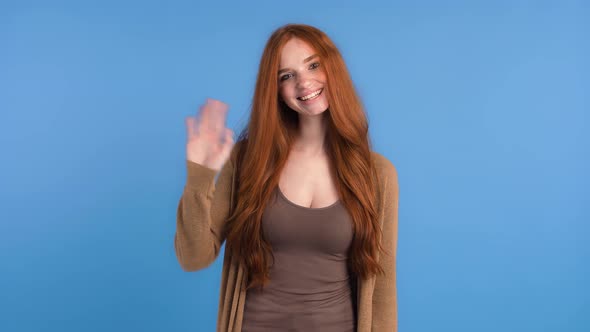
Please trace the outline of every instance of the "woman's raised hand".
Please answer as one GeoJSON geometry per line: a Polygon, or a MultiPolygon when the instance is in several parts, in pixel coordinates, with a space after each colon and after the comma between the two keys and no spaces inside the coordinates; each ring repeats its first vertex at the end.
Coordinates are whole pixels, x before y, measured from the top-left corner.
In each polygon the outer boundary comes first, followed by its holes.
{"type": "Polygon", "coordinates": [[[194,118],[190,116],[185,119],[187,130],[187,141],[186,150],[187,160],[194,162],[206,167],[219,171],[228,159],[232,150],[234,144],[233,133],[231,129],[225,127],[226,117],[228,110],[228,105],[220,101],[212,99],[207,99],[204,105],[201,106],[198,113],[194,118]]]}

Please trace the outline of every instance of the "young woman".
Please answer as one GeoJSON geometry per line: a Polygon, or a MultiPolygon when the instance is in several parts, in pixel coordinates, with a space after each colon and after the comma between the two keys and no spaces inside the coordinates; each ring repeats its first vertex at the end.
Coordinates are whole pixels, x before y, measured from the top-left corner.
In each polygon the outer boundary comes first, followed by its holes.
{"type": "Polygon", "coordinates": [[[395,262],[397,242],[398,190],[397,173],[392,163],[380,154],[370,150],[367,119],[342,57],[332,41],[321,31],[311,26],[291,24],[281,27],[272,34],[265,47],[260,64],[249,123],[234,145],[233,132],[225,127],[226,105],[219,101],[209,99],[201,109],[199,118],[187,117],[187,181],[177,210],[177,227],[174,244],[179,263],[186,272],[208,267],[217,257],[222,244],[226,243],[222,274],[217,330],[237,332],[270,331],[397,331],[397,312],[395,262]]]}

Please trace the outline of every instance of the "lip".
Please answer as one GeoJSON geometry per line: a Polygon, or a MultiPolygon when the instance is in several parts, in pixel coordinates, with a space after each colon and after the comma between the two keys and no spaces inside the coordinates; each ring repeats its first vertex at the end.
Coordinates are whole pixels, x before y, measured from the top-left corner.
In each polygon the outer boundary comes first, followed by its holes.
{"type": "Polygon", "coordinates": [[[302,102],[306,102],[317,99],[323,92],[324,88],[319,88],[317,89],[311,89],[306,91],[296,98],[302,102]],[[320,92],[317,97],[309,100],[303,100],[299,99],[310,94],[317,92],[317,91],[321,91],[320,92]]]}

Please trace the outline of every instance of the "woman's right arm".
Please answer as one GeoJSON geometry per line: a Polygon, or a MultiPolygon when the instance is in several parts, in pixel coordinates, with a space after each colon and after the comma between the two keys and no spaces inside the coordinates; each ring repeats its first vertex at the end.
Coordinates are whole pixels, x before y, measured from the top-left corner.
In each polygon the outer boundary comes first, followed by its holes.
{"type": "Polygon", "coordinates": [[[222,168],[216,184],[215,177],[217,171],[189,160],[186,161],[187,169],[187,181],[177,209],[177,220],[174,244],[177,258],[184,271],[195,271],[209,266],[217,257],[225,239],[223,228],[229,214],[233,166],[233,162],[230,158],[222,168]]]}
{"type": "Polygon", "coordinates": [[[228,106],[222,102],[208,98],[205,104],[201,106],[198,117],[186,117],[187,133],[186,157],[187,178],[177,211],[177,223],[174,244],[177,258],[184,271],[195,271],[209,266],[216,258],[225,239],[224,226],[229,214],[234,163],[232,151],[234,146],[233,131],[225,126],[225,122],[228,106]],[[215,176],[220,170],[220,174],[215,184],[215,176]]]}

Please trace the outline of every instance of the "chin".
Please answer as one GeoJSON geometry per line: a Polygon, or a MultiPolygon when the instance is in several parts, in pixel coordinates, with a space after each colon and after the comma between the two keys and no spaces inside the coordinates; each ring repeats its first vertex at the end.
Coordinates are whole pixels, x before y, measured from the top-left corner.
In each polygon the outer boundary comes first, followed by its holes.
{"type": "Polygon", "coordinates": [[[315,115],[319,115],[324,113],[329,109],[326,107],[319,107],[315,108],[310,108],[312,109],[307,108],[303,108],[298,111],[299,114],[307,115],[311,116],[315,115]]]}
{"type": "Polygon", "coordinates": [[[298,105],[297,110],[298,108],[298,113],[313,115],[322,113],[328,110],[329,107],[327,102],[319,102],[318,104],[314,105],[298,105]]]}

